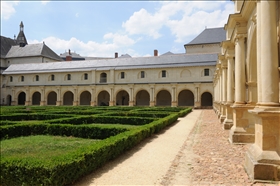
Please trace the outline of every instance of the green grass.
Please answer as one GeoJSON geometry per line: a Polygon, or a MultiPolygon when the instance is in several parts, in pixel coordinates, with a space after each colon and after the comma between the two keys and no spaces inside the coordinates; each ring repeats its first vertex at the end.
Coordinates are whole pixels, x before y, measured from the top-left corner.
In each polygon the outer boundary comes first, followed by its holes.
{"type": "Polygon", "coordinates": [[[96,140],[70,137],[54,136],[40,135],[35,136],[20,137],[1,141],[1,159],[3,160],[7,158],[12,159],[20,158],[21,159],[35,159],[41,161],[49,161],[60,156],[65,154],[74,152],[80,148],[86,148],[94,143],[96,143],[101,140],[96,140]]]}

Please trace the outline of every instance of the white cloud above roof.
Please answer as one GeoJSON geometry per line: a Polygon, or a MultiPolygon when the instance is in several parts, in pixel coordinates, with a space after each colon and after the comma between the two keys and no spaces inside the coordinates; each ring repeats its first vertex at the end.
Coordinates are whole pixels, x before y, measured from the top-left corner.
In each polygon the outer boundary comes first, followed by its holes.
{"type": "Polygon", "coordinates": [[[12,15],[16,13],[16,11],[14,7],[18,5],[19,3],[19,1],[1,1],[1,17],[5,19],[5,20],[9,19],[12,15]]]}

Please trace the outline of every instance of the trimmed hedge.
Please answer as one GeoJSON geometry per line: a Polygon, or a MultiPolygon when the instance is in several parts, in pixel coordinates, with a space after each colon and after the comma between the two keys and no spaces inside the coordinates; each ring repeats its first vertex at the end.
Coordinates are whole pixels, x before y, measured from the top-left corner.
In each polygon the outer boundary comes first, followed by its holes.
{"type": "Polygon", "coordinates": [[[119,133],[127,131],[128,129],[121,127],[91,126],[85,125],[81,125],[59,124],[55,124],[51,125],[47,124],[20,124],[18,125],[8,126],[2,127],[0,128],[1,140],[4,139],[8,139],[22,136],[39,135],[43,134],[64,136],[71,136],[83,138],[96,139],[104,139],[119,134],[119,133]]]}
{"type": "Polygon", "coordinates": [[[70,184],[72,183],[80,177],[89,173],[105,164],[108,161],[116,157],[125,151],[133,147],[144,139],[159,131],[166,126],[171,124],[178,119],[178,114],[171,114],[171,115],[153,122],[147,125],[142,126],[134,130],[124,132],[112,137],[106,139],[98,143],[87,149],[79,149],[74,153],[58,157],[58,161],[53,161],[46,165],[39,162],[33,162],[31,160],[24,162],[17,160],[7,160],[1,163],[1,186],[15,185],[13,186],[22,185],[41,185],[58,186],[70,184]]]}

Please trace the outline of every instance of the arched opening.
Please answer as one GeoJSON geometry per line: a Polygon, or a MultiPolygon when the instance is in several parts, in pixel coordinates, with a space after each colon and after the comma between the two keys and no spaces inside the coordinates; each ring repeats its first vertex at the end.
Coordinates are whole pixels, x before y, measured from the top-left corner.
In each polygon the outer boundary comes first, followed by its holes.
{"type": "Polygon", "coordinates": [[[107,74],[105,73],[101,73],[100,76],[100,83],[106,83],[107,81],[107,74]]]}
{"type": "Polygon", "coordinates": [[[166,90],[160,90],[162,91],[158,92],[156,99],[156,106],[171,106],[171,94],[166,90]]]}
{"type": "Polygon", "coordinates": [[[150,98],[150,97],[149,93],[145,90],[143,90],[139,91],[136,95],[136,105],[139,106],[149,106],[150,98]]]}
{"type": "Polygon", "coordinates": [[[129,94],[125,91],[123,90],[119,92],[118,93],[116,97],[116,105],[129,105],[129,94]]]}
{"type": "Polygon", "coordinates": [[[86,91],[85,91],[81,93],[80,96],[80,105],[90,105],[91,101],[91,96],[90,92],[86,91]]]}
{"type": "Polygon", "coordinates": [[[106,91],[101,91],[98,95],[98,106],[109,106],[110,96],[108,92],[106,91]]]}
{"type": "Polygon", "coordinates": [[[184,90],[180,92],[178,96],[178,106],[194,106],[194,94],[189,90],[184,90]]]}
{"type": "Polygon", "coordinates": [[[212,94],[208,92],[204,92],[201,96],[201,106],[212,106],[213,103],[212,98],[212,94]]]}
{"type": "Polygon", "coordinates": [[[72,92],[68,91],[64,94],[63,99],[63,105],[73,105],[74,98],[74,94],[72,92]]]}
{"type": "Polygon", "coordinates": [[[40,105],[41,97],[41,93],[37,92],[35,92],[32,96],[32,105],[40,105]]]}
{"type": "Polygon", "coordinates": [[[57,99],[57,93],[53,91],[49,93],[47,97],[47,105],[56,105],[57,99]]]}
{"type": "Polygon", "coordinates": [[[12,101],[12,96],[11,95],[7,95],[7,105],[10,106],[12,101]]]}
{"type": "Polygon", "coordinates": [[[26,97],[26,96],[25,92],[21,92],[18,96],[18,105],[25,105],[26,97]]]}

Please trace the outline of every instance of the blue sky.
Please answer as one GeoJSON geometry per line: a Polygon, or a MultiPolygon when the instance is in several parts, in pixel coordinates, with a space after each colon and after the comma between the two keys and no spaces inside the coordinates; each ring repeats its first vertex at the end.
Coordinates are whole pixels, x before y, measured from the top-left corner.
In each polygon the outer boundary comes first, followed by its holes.
{"type": "Polygon", "coordinates": [[[175,53],[184,53],[184,45],[193,39],[206,28],[222,27],[226,24],[229,14],[232,14],[234,10],[233,2],[228,1],[78,1],[1,1],[1,36],[12,38],[19,33],[19,22],[23,21],[25,34],[29,44],[43,42],[58,54],[63,53],[69,49],[83,56],[100,57],[114,57],[114,53],[124,54],[128,54],[134,57],[143,56],[152,56],[154,49],[158,49],[159,55],[169,51],[175,53]]]}

